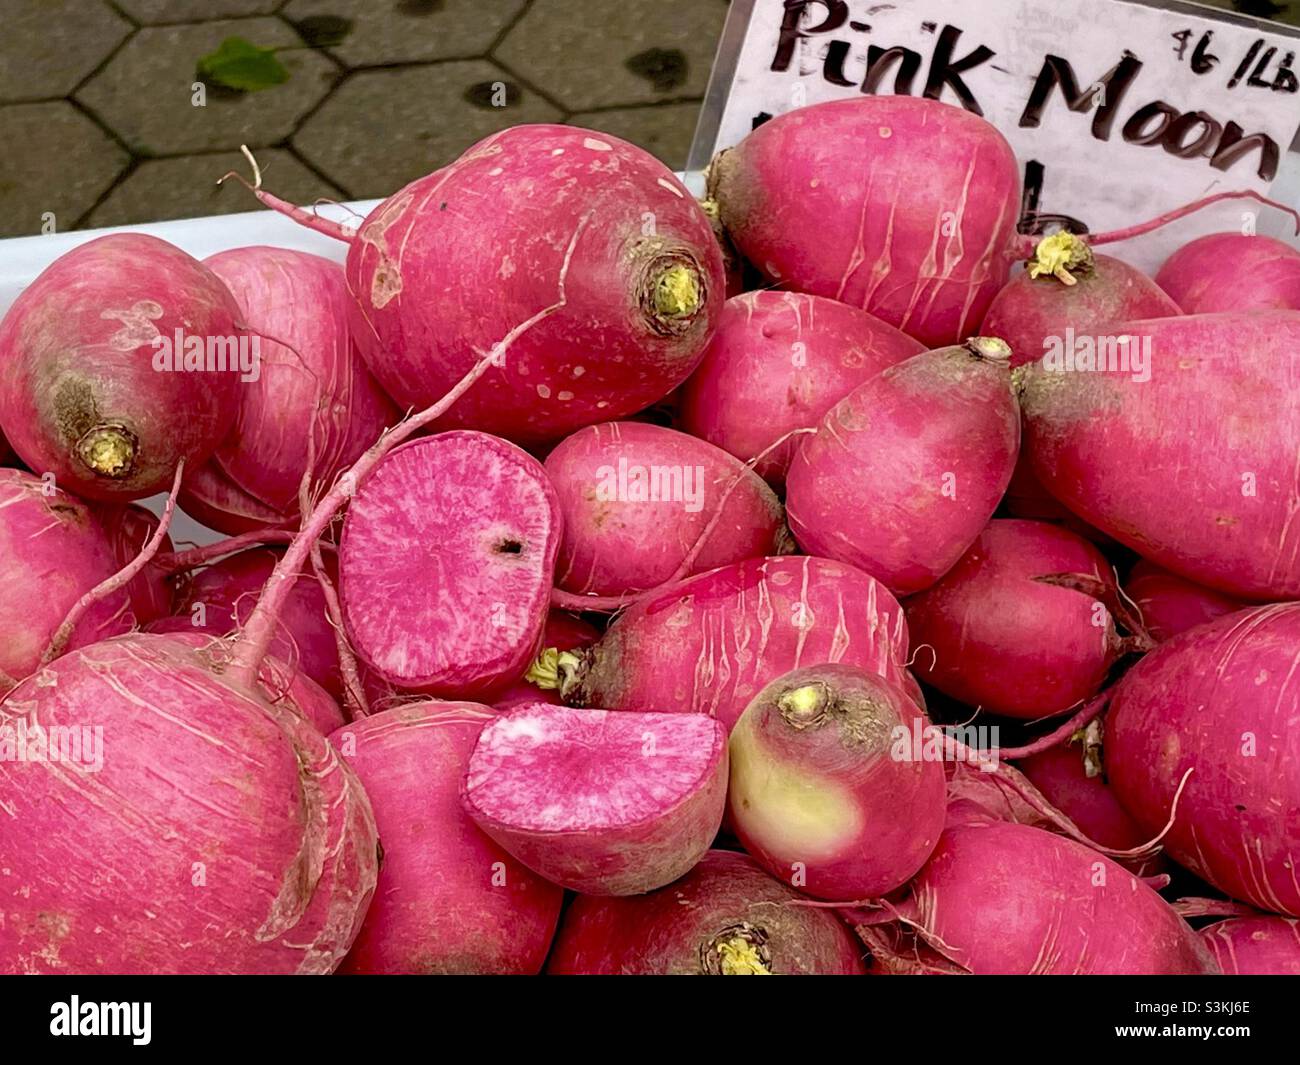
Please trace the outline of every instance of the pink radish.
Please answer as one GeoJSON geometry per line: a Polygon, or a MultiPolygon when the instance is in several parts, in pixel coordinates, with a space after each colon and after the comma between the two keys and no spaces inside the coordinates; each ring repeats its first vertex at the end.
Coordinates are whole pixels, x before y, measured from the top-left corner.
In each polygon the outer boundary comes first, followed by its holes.
{"type": "MultiPolygon", "coordinates": [[[[571,652],[590,646],[600,639],[601,631],[583,618],[563,611],[553,609],[548,612],[543,631],[542,647],[571,652]]],[[[513,683],[503,692],[494,697],[493,706],[500,711],[508,710],[520,705],[543,701],[557,706],[561,703],[556,689],[541,689],[526,678],[513,683]]]]}
{"type": "Polygon", "coordinates": [[[241,376],[240,353],[251,363],[254,341],[245,330],[235,298],[215,274],[176,247],[152,236],[112,233],[79,245],[59,258],[21,293],[0,324],[0,422],[14,449],[34,471],[54,474],[59,485],[89,498],[113,500],[139,499],[167,488],[181,458],[191,469],[209,456],[234,421],[241,376]]]}
{"type": "Polygon", "coordinates": [[[359,775],[371,800],[384,850],[375,899],[343,969],[346,973],[533,974],[540,972],[556,928],[564,892],[528,871],[486,837],[463,812],[459,799],[461,779],[480,730],[496,717],[490,709],[470,703],[442,703],[430,701],[393,708],[338,730],[329,739],[359,775]]]}
{"type": "Polygon", "coordinates": [[[665,885],[688,872],[709,848],[721,824],[727,789],[727,735],[718,723],[701,716],[580,709],[537,704],[520,706],[484,726],[469,760],[462,793],[466,810],[484,832],[523,864],[553,882],[581,893],[601,895],[636,895],[665,885]]]}
{"type": "Polygon", "coordinates": [[[797,541],[808,552],[848,562],[875,576],[899,596],[914,593],[931,585],[953,566],[991,518],[1010,481],[1019,447],[1020,422],[1009,371],[1009,348],[996,338],[975,338],[963,345],[925,353],[893,366],[847,395],[826,413],[816,433],[805,440],[794,458],[787,480],[788,520],[797,541]]]}
{"type": "Polygon", "coordinates": [[[258,246],[223,251],[203,263],[225,282],[240,307],[244,321],[261,333],[259,377],[241,389],[236,422],[199,477],[187,477],[185,506],[202,508],[205,523],[228,533],[244,532],[252,522],[283,525],[298,519],[298,491],[306,463],[305,441],[312,441],[314,483],[326,484],[360,455],[399,414],[367,370],[348,331],[349,297],[342,267],[319,256],[286,249],[258,246]],[[249,500],[251,505],[231,504],[231,500],[249,500]]]}
{"type": "Polygon", "coordinates": [[[931,347],[957,343],[974,333],[991,300],[1007,279],[1020,204],[1020,170],[1011,147],[993,125],[962,108],[906,96],[865,96],[817,104],[783,114],[759,126],[734,148],[715,158],[709,177],[710,195],[718,201],[721,221],[740,252],[773,281],[787,287],[861,307],[931,347]]]}
{"type": "Polygon", "coordinates": [[[1065,711],[1098,692],[1124,647],[1105,603],[1073,589],[1046,583],[1042,578],[1074,574],[1087,576],[1114,590],[1108,562],[1094,546],[1066,529],[1042,522],[998,519],[991,522],[957,564],[937,584],[907,601],[906,610],[919,676],[962,703],[994,713],[1030,720],[1065,711]]]}
{"type": "MultiPolygon", "coordinates": [[[[733,297],[724,305],[718,329],[705,352],[702,363],[684,387],[680,427],[748,462],[794,430],[815,426],[834,403],[879,372],[924,350],[924,346],[872,315],[834,300],[798,293],[761,290],[733,297]]],[[[781,486],[799,441],[796,436],[756,464],[755,470],[773,485],[781,486]]]]}
{"type": "Polygon", "coordinates": [[[257,188],[261,201],[349,244],[348,285],[356,297],[354,333],[370,369],[400,407],[422,407],[447,390],[484,356],[496,353],[493,366],[444,417],[442,425],[488,430],[527,443],[559,438],[586,424],[625,417],[661,399],[691,373],[715,327],[726,291],[722,255],[708,218],[680,181],[648,153],[611,135],[567,126],[521,124],[477,142],[453,163],[399,190],[373,210],[355,233],[290,206],[257,188]]]}
{"type": "Polygon", "coordinates": [[[925,716],[902,691],[877,676],[855,667],[825,664],[796,670],[765,686],[741,716],[730,735],[729,823],[746,850],[772,875],[817,898],[847,901],[882,896],[901,886],[918,871],[939,839],[945,816],[945,786],[942,762],[899,757],[899,750],[913,751],[913,736],[927,725],[925,716]]]}
{"type": "Polygon", "coordinates": [[[1070,336],[1096,336],[1110,322],[1178,315],[1181,308],[1145,274],[1121,260],[1094,253],[1084,240],[1064,231],[1042,239],[1025,272],[1011,279],[997,294],[984,317],[979,332],[1004,340],[1011,347],[1013,367],[1038,360],[1055,344],[1064,344],[1070,336]]]}
{"type": "Polygon", "coordinates": [[[1242,601],[1196,584],[1140,558],[1133,568],[1125,585],[1126,592],[1136,605],[1148,632],[1157,640],[1167,639],[1188,629],[1241,609],[1248,605],[1242,601]]]}
{"type": "MultiPolygon", "coordinates": [[[[140,554],[158,526],[158,517],[152,512],[137,504],[91,506],[109,536],[118,568],[124,567],[140,554]]],[[[132,610],[138,624],[142,625],[171,613],[173,589],[168,570],[152,561],[128,586],[132,610]]],[[[172,552],[173,546],[170,537],[164,536],[161,552],[172,552]]]]}
{"type": "Polygon", "coordinates": [[[1283,309],[1300,310],[1300,252],[1290,244],[1271,237],[1230,232],[1207,235],[1193,240],[1174,253],[1159,270],[1155,280],[1188,314],[1263,309],[1283,309]]]}
{"type": "Polygon", "coordinates": [[[1200,937],[1215,956],[1223,972],[1228,975],[1300,975],[1300,921],[1277,917],[1261,916],[1228,919],[1200,930],[1200,937]]]}
{"type": "Polygon", "coordinates": [[[577,897],[566,913],[546,970],[551,975],[858,975],[864,972],[861,947],[830,910],[798,905],[796,892],[763,873],[747,855],[715,850],[708,852],[686,877],[651,894],[625,898],[577,897]]]}
{"type": "Polygon", "coordinates": [[[1300,448],[1300,312],[1258,311],[1146,320],[1113,326],[1115,334],[1129,339],[1112,353],[1120,372],[1053,370],[1040,363],[1026,367],[1021,399],[1029,448],[1037,475],[1049,491],[1087,521],[1164,568],[1235,597],[1259,599],[1300,597],[1300,501],[1295,492],[1296,453],[1300,448]],[[1168,486],[1176,483],[1185,503],[1177,506],[1168,498],[1168,486]]]}
{"type": "Polygon", "coordinates": [[[1153,835],[1164,827],[1180,784],[1183,788],[1174,824],[1163,842],[1170,856],[1224,893],[1265,910],[1300,917],[1300,887],[1294,866],[1300,853],[1300,730],[1296,726],[1296,661],[1300,651],[1300,604],[1285,604],[1231,614],[1168,639],[1138,663],[1117,686],[1106,721],[1104,747],[1107,775],[1115,794],[1142,831],[1153,835]]]}
{"type": "Polygon", "coordinates": [[[762,479],[726,452],[696,438],[660,426],[631,422],[613,422],[583,428],[560,443],[546,458],[545,469],[557,492],[565,532],[556,570],[556,586],[571,592],[611,597],[656,587],[677,577],[698,539],[714,526],[686,575],[749,558],[777,554],[785,536],[783,507],[762,479]]]}
{"type": "Polygon", "coordinates": [[[805,663],[845,662],[906,686],[907,632],[901,608],[882,584],[850,566],[817,558],[785,556],[751,560],[698,575],[640,600],[617,617],[596,645],[541,664],[556,670],[562,698],[570,704],[632,710],[709,714],[729,730],[761,688],[805,663]]]}
{"type": "Polygon", "coordinates": [[[1217,973],[1217,964],[1191,928],[1150,886],[1109,859],[1075,841],[1025,825],[988,821],[949,826],[924,868],[911,883],[908,896],[887,908],[897,923],[859,926],[859,931],[884,971],[913,974],[940,972],[1013,975],[1117,974],[1154,975],[1217,973]]]}
{"type": "MultiPolygon", "coordinates": [[[[221,636],[236,632],[249,617],[284,551],[271,548],[255,548],[229,556],[200,571],[191,579],[177,599],[175,612],[186,617],[194,628],[221,636]]],[[[325,600],[319,583],[312,574],[300,575],[280,615],[280,626],[271,653],[298,669],[338,699],[343,694],[336,641],[327,616],[325,600]]]]}
{"type": "MultiPolygon", "coordinates": [[[[54,634],[78,598],[119,570],[112,541],[87,504],[50,483],[15,469],[0,469],[0,634],[0,695],[34,672],[54,634]]],[[[77,624],[68,646],[71,650],[130,630],[135,623],[130,597],[124,589],[97,603],[77,624]]]]}
{"type": "Polygon", "coordinates": [[[363,788],[321,734],[293,713],[215,673],[206,652],[179,636],[134,634],[65,654],[0,702],[0,736],[12,745],[38,734],[79,738],[81,758],[0,758],[0,830],[7,839],[41,840],[39,846],[6,847],[0,882],[0,971],[10,973],[323,973],[336,967],[352,943],[373,891],[378,863],[375,828],[363,788]],[[99,742],[102,760],[87,758],[99,742]]]}
{"type": "Polygon", "coordinates": [[[381,679],[396,687],[454,697],[498,690],[522,676],[539,649],[562,527],[556,494],[541,465],[514,445],[479,432],[455,431],[409,442],[393,451],[361,488],[349,507],[339,551],[340,590],[346,631],[357,653],[381,679]]]}

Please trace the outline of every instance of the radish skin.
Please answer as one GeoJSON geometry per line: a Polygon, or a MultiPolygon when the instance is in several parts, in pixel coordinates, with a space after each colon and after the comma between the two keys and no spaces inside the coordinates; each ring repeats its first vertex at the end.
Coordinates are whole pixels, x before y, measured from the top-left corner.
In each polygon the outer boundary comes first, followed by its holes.
{"type": "Polygon", "coordinates": [[[1167,571],[1141,558],[1131,570],[1125,586],[1126,593],[1136,605],[1148,631],[1156,640],[1165,640],[1186,630],[1247,607],[1245,602],[1201,586],[1167,571]]]}
{"type": "Polygon", "coordinates": [[[713,849],[684,878],[654,893],[626,898],[577,897],[565,915],[546,970],[551,975],[859,975],[864,973],[861,947],[830,910],[795,904],[799,897],[794,891],[766,875],[748,855],[713,849]]]}
{"type": "Polygon", "coordinates": [[[1229,232],[1209,235],[1195,239],[1173,253],[1156,274],[1156,282],[1189,314],[1266,309],[1300,310],[1300,252],[1286,242],[1270,237],[1229,232]]]}
{"type": "Polygon", "coordinates": [[[462,793],[465,808],[478,826],[506,851],[546,879],[570,889],[591,895],[632,895],[654,890],[682,876],[706,853],[720,826],[726,799],[728,762],[725,731],[716,722],[698,716],[580,709],[537,703],[518,707],[484,726],[467,765],[462,793]]]}
{"type": "Polygon", "coordinates": [[[1300,920],[1261,916],[1234,918],[1216,923],[1201,930],[1199,935],[1215,956],[1225,975],[1300,975],[1300,920]]]}

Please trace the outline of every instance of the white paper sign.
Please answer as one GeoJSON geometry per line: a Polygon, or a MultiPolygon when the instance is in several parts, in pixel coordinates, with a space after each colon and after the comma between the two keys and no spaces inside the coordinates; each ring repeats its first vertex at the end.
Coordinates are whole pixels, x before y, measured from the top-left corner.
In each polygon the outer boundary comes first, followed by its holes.
{"type": "MultiPolygon", "coordinates": [[[[1191,5],[1154,6],[1125,0],[897,0],[749,0],[733,7],[691,161],[700,166],[717,150],[735,144],[765,118],[820,101],[870,93],[924,95],[982,114],[1007,137],[1023,166],[1025,217],[1062,216],[1094,233],[1124,227],[1214,192],[1245,189],[1290,195],[1290,173],[1299,169],[1289,151],[1300,123],[1300,74],[1296,72],[1300,32],[1191,5]]],[[[1218,206],[1161,233],[1106,249],[1152,270],[1178,245],[1202,233],[1251,227],[1281,235],[1294,230],[1282,215],[1245,201],[1218,206]]]]}

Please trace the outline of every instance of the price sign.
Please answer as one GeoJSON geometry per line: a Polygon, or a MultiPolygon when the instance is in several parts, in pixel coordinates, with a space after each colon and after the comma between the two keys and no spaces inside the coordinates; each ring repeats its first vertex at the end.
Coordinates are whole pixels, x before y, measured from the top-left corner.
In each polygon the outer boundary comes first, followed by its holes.
{"type": "MultiPolygon", "coordinates": [[[[692,153],[691,170],[703,167],[716,151],[739,142],[752,128],[778,114],[812,103],[864,94],[910,94],[961,106],[988,119],[1007,137],[1023,166],[1023,227],[1056,219],[1093,232],[1126,226],[1214,192],[1248,189],[1288,201],[1300,200],[1300,161],[1290,150],[1300,125],[1300,31],[1191,4],[1129,0],[977,0],[735,0],[726,28],[692,153]]],[[[1245,201],[1216,206],[1170,229],[1107,249],[1150,271],[1175,247],[1201,233],[1233,229],[1290,234],[1285,217],[1245,201]]]]}

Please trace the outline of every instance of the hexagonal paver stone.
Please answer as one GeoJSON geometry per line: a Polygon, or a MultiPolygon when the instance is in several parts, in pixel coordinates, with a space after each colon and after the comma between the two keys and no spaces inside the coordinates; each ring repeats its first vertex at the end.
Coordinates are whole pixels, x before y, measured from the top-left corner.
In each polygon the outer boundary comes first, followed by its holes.
{"type": "Polygon", "coordinates": [[[580,113],[571,117],[568,123],[614,135],[644,148],[674,170],[682,170],[685,166],[701,103],[694,101],[667,105],[620,109],[590,113],[580,113]]]}
{"type": "Polygon", "coordinates": [[[163,24],[189,22],[203,20],[273,14],[282,0],[117,0],[118,5],[131,17],[143,24],[163,24]]]}
{"type": "Polygon", "coordinates": [[[292,132],[298,120],[327,93],[339,71],[329,58],[304,46],[297,34],[281,20],[269,18],[210,22],[142,29],[76,95],[140,155],[164,155],[238,148],[243,142],[255,147],[282,141],[292,132]],[[244,93],[209,85],[204,106],[194,106],[198,60],[214,51],[229,37],[240,37],[261,48],[279,49],[275,55],[289,72],[288,81],[262,90],[244,93]]]}
{"type": "MultiPolygon", "coordinates": [[[[261,206],[244,186],[231,180],[218,187],[215,180],[232,170],[248,175],[248,164],[238,152],[190,156],[144,161],[106,197],[86,221],[92,227],[127,225],[166,220],[261,210],[261,206]]],[[[315,174],[285,149],[266,149],[256,152],[265,187],[292,203],[309,204],[320,198],[337,200],[346,198],[341,191],[315,174]]]]}
{"type": "Polygon", "coordinates": [[[353,73],[305,124],[293,141],[295,148],[314,165],[358,198],[387,196],[405,184],[449,162],[476,141],[503,128],[522,123],[559,121],[561,115],[541,98],[517,85],[510,76],[488,61],[476,60],[398,69],[353,73]]]}
{"type": "Polygon", "coordinates": [[[348,66],[359,66],[482,56],[523,7],[524,0],[385,0],[292,0],[280,13],[295,25],[308,42],[325,47],[348,66]]]}
{"type": "Polygon", "coordinates": [[[132,29],[131,25],[100,0],[6,0],[0,18],[0,102],[56,98],[68,94],[116,48],[132,29]]]}
{"type": "Polygon", "coordinates": [[[625,106],[703,95],[727,9],[724,4],[698,0],[687,3],[666,3],[662,0],[620,0],[618,4],[601,5],[583,18],[570,0],[536,0],[493,54],[503,63],[574,112],[600,107],[625,106]]]}
{"type": "Polygon", "coordinates": [[[128,164],[129,157],[120,146],[68,101],[0,106],[0,143],[10,146],[0,162],[0,237],[38,234],[44,230],[46,212],[52,212],[55,231],[71,230],[128,164]]]}

